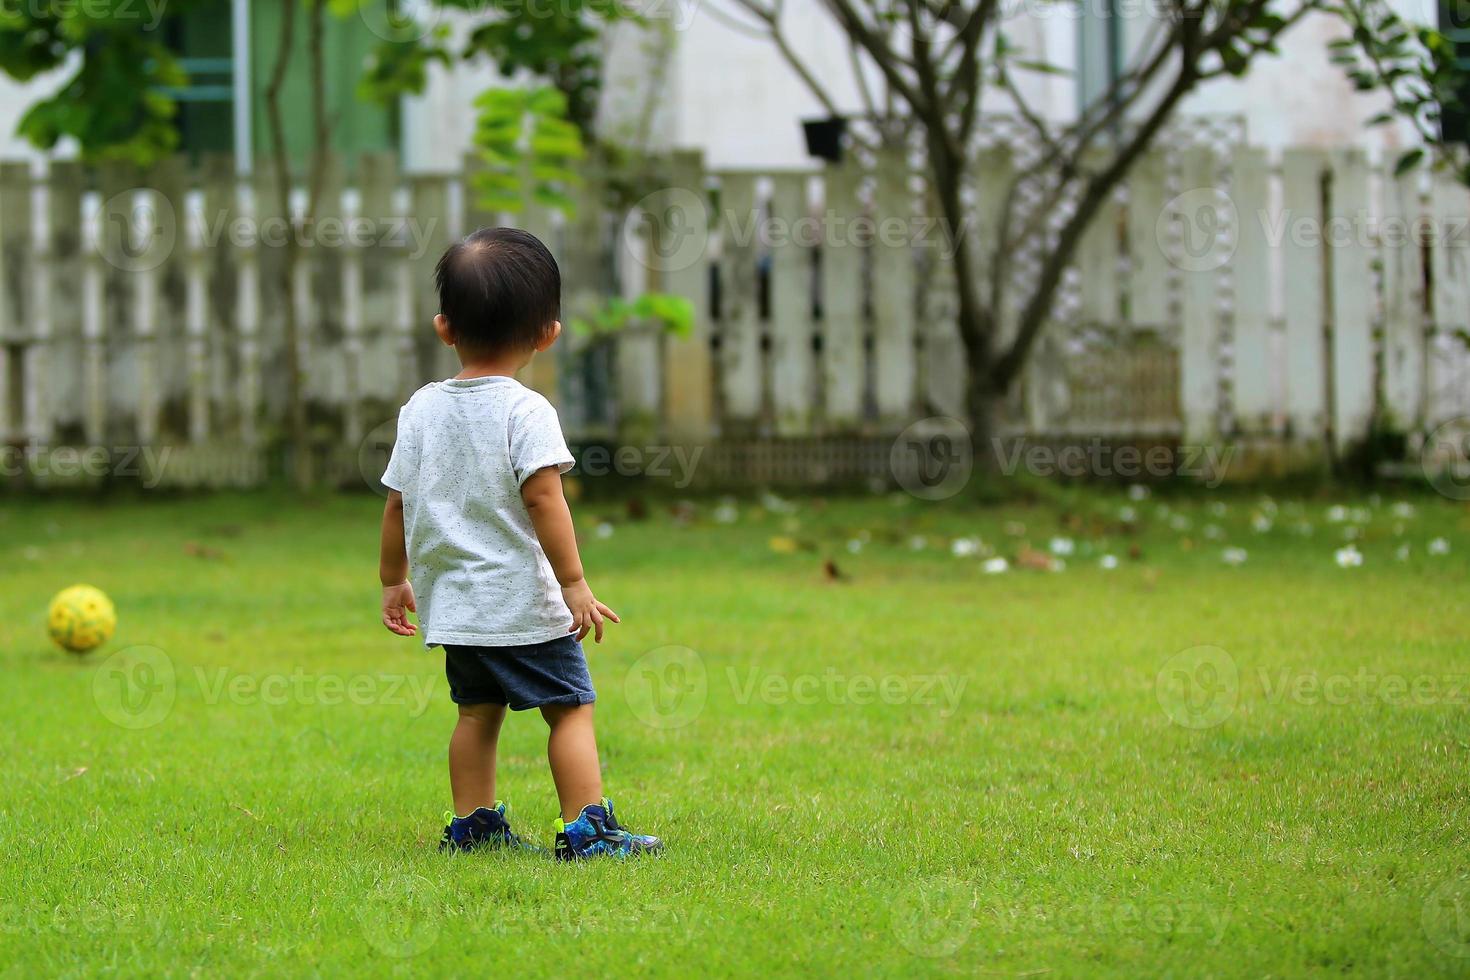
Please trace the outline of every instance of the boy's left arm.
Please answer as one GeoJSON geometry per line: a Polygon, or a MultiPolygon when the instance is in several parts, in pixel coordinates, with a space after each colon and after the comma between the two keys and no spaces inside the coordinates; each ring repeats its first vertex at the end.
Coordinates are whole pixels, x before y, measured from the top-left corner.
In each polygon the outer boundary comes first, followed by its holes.
{"type": "Polygon", "coordinates": [[[404,526],[403,501],[400,491],[390,491],[383,515],[380,545],[380,581],[383,587],[382,598],[382,623],[393,633],[404,636],[416,635],[416,626],[408,620],[407,613],[417,611],[412,585],[407,579],[408,563],[404,526]]]}

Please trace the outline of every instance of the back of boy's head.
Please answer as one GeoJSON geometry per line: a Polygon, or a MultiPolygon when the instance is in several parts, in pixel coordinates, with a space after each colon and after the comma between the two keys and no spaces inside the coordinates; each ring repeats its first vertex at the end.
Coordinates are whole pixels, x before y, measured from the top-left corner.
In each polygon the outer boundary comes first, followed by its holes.
{"type": "Polygon", "coordinates": [[[522,230],[504,227],[478,230],[446,250],[436,266],[435,277],[441,312],[449,322],[458,343],[475,351],[490,353],[529,349],[541,340],[549,326],[560,317],[560,272],[554,257],[540,239],[522,230]]]}

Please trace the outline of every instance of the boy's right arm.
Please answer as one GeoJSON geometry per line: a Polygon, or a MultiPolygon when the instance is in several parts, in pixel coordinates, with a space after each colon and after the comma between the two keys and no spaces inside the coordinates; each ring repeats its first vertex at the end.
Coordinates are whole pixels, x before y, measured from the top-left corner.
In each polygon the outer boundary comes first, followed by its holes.
{"type": "Polygon", "coordinates": [[[596,599],[585,579],[577,547],[571,514],[562,489],[561,471],[556,465],[538,470],[524,481],[521,492],[539,541],[562,588],[564,599],[573,617],[572,631],[576,631],[579,642],[591,631],[595,631],[595,641],[601,643],[605,618],[619,624],[620,618],[611,609],[596,599]]]}
{"type": "Polygon", "coordinates": [[[408,561],[404,528],[403,500],[400,491],[390,491],[384,512],[380,542],[380,581],[383,587],[382,600],[382,620],[386,628],[399,635],[415,636],[416,626],[407,619],[407,612],[416,612],[416,602],[411,584],[407,581],[408,561]]]}

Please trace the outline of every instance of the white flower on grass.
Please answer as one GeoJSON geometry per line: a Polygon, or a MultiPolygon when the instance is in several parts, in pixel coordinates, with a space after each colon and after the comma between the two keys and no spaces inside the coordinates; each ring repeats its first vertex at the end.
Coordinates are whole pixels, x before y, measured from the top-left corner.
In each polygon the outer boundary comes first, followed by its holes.
{"type": "Polygon", "coordinates": [[[1006,558],[997,556],[986,560],[982,566],[984,573],[989,574],[1000,574],[1009,570],[1009,564],[1006,558]]]}
{"type": "Polygon", "coordinates": [[[1227,511],[1227,507],[1225,503],[1220,501],[1212,501],[1208,508],[1211,515],[1218,518],[1224,516],[1227,511]]]}
{"type": "Polygon", "coordinates": [[[1415,509],[1412,504],[1404,501],[1394,502],[1391,508],[1391,512],[1394,517],[1402,519],[1411,519],[1415,513],[1415,509]]]}
{"type": "Polygon", "coordinates": [[[1447,555],[1450,551],[1450,546],[1448,540],[1442,537],[1437,537],[1429,542],[1427,550],[1430,555],[1440,556],[1447,555]]]}
{"type": "Polygon", "coordinates": [[[1252,517],[1252,528],[1256,533],[1261,534],[1267,533],[1272,530],[1273,525],[1272,520],[1266,514],[1258,513],[1252,517]]]}
{"type": "Polygon", "coordinates": [[[1131,484],[1128,489],[1128,498],[1134,501],[1141,501],[1147,499],[1150,495],[1150,489],[1146,485],[1140,484],[1131,484]]]}
{"type": "Polygon", "coordinates": [[[1334,552],[1334,557],[1338,566],[1342,568],[1353,568],[1360,567],[1363,563],[1363,556],[1354,545],[1350,544],[1334,552]]]}
{"type": "Polygon", "coordinates": [[[1245,563],[1248,557],[1248,553],[1245,549],[1237,547],[1227,547],[1222,553],[1222,562],[1233,567],[1241,565],[1245,563]]]}
{"type": "Polygon", "coordinates": [[[1262,511],[1267,514],[1273,516],[1277,513],[1278,507],[1274,499],[1268,496],[1263,496],[1259,502],[1259,506],[1262,511]]]}
{"type": "Polygon", "coordinates": [[[1137,521],[1137,512],[1135,508],[1130,506],[1123,506],[1119,512],[1119,519],[1124,523],[1131,524],[1137,521]]]}
{"type": "Polygon", "coordinates": [[[1347,519],[1348,515],[1347,508],[1341,505],[1334,505],[1327,510],[1326,515],[1326,520],[1331,523],[1342,523],[1347,519]]]}
{"type": "Polygon", "coordinates": [[[855,555],[860,553],[863,549],[864,543],[860,539],[854,538],[847,541],[846,546],[848,552],[855,555]]]}
{"type": "Polygon", "coordinates": [[[921,535],[914,535],[909,537],[908,542],[908,546],[911,551],[923,551],[927,546],[927,541],[925,537],[921,535]]]}
{"type": "Polygon", "coordinates": [[[795,504],[780,497],[773,493],[767,492],[761,497],[761,506],[773,513],[790,513],[796,510],[795,504]]]}
{"type": "Polygon", "coordinates": [[[1175,514],[1170,520],[1170,525],[1171,529],[1177,532],[1183,532],[1189,530],[1191,526],[1191,522],[1189,518],[1182,514],[1175,514]]]}
{"type": "Polygon", "coordinates": [[[1218,525],[1212,524],[1208,524],[1203,530],[1204,537],[1210,540],[1221,540],[1224,536],[1224,532],[1218,525]]]}
{"type": "Polygon", "coordinates": [[[715,522],[723,524],[730,524],[735,523],[739,515],[737,507],[733,499],[725,497],[716,508],[713,515],[715,522]]]}
{"type": "Polygon", "coordinates": [[[1111,554],[1103,554],[1099,560],[1099,567],[1103,570],[1108,571],[1116,569],[1119,563],[1117,557],[1111,554]]]}
{"type": "Polygon", "coordinates": [[[1395,552],[1395,559],[1400,562],[1408,562],[1411,552],[1411,546],[1406,543],[1399,546],[1395,552]]]}
{"type": "Polygon", "coordinates": [[[598,539],[607,539],[613,536],[615,529],[613,525],[607,522],[602,522],[597,525],[595,529],[595,534],[598,539]]]}
{"type": "Polygon", "coordinates": [[[973,537],[962,537],[954,540],[951,544],[951,554],[955,557],[972,557],[978,554],[981,548],[980,539],[973,537]]]}
{"type": "Polygon", "coordinates": [[[1058,536],[1050,539],[1049,546],[1049,550],[1055,555],[1064,556],[1073,554],[1075,549],[1075,545],[1072,539],[1058,536]]]}

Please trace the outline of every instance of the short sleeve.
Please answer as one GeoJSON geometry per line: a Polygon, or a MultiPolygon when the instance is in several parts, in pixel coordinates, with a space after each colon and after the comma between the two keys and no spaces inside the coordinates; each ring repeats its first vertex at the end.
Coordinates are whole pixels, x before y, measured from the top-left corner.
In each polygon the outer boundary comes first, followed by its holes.
{"type": "Polygon", "coordinates": [[[545,398],[538,395],[528,403],[525,409],[517,414],[510,432],[510,458],[518,485],[523,485],[530,476],[546,467],[555,466],[563,473],[572,468],[574,459],[565,441],[555,409],[545,398]]]}
{"type": "Polygon", "coordinates": [[[388,488],[403,493],[415,481],[419,468],[419,439],[411,421],[409,406],[405,405],[399,414],[393,449],[381,482],[388,488]]]}

